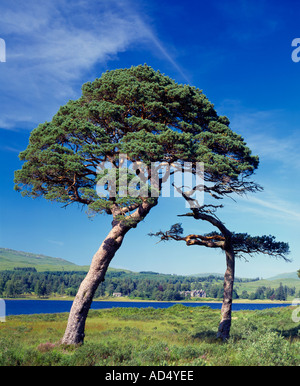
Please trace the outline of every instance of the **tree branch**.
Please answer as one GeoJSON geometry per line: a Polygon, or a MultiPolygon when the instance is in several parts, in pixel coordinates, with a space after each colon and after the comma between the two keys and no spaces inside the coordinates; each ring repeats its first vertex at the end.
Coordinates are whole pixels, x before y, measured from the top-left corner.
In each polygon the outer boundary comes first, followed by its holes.
{"type": "Polygon", "coordinates": [[[160,237],[161,241],[167,241],[171,240],[180,241],[185,241],[187,246],[194,245],[198,245],[213,248],[220,248],[224,250],[226,246],[226,243],[230,242],[236,257],[244,257],[244,254],[251,256],[251,257],[256,254],[265,254],[277,258],[282,258],[287,262],[292,261],[286,257],[289,253],[289,247],[288,243],[280,242],[276,241],[274,236],[251,236],[246,233],[230,233],[230,239],[225,235],[214,232],[204,235],[191,234],[186,236],[182,236],[183,230],[182,225],[178,223],[171,226],[170,230],[166,231],[161,231],[154,233],[150,233],[149,236],[153,236],[160,237]]]}
{"type": "Polygon", "coordinates": [[[149,236],[153,236],[160,237],[161,241],[167,241],[171,239],[178,241],[185,241],[187,246],[193,245],[197,245],[204,246],[212,248],[224,248],[225,244],[225,237],[217,234],[206,235],[202,235],[192,234],[185,236],[181,236],[183,230],[180,223],[172,225],[169,231],[164,231],[166,232],[161,231],[154,233],[149,233],[149,236]]]}

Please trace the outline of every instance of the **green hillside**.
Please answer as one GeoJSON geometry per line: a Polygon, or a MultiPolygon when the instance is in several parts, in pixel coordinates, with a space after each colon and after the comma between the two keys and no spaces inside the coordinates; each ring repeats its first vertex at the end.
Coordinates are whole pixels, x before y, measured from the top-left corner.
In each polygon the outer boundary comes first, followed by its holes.
{"type": "MultiPolygon", "coordinates": [[[[20,251],[4,248],[0,248],[0,271],[7,270],[12,270],[16,267],[22,268],[29,267],[35,268],[38,272],[51,271],[83,271],[87,272],[90,266],[86,265],[77,265],[69,261],[65,260],[61,258],[55,258],[43,255],[20,251]]],[[[131,271],[124,269],[110,268],[109,266],[108,270],[116,272],[120,271],[128,273],[132,273],[131,271]]]]}
{"type": "MultiPolygon", "coordinates": [[[[17,267],[21,268],[30,267],[35,268],[38,272],[51,271],[88,271],[89,266],[81,266],[60,258],[55,258],[38,254],[12,250],[5,248],[0,248],[0,271],[7,270],[12,270],[17,267]]],[[[280,285],[281,282],[283,286],[295,287],[297,294],[300,290],[300,280],[295,272],[292,273],[278,275],[272,278],[267,279],[250,281],[236,280],[235,284],[235,288],[240,295],[242,291],[246,291],[250,294],[255,292],[260,287],[272,288],[277,289],[280,285]]],[[[109,272],[119,272],[123,275],[128,275],[132,277],[146,278],[153,279],[153,277],[160,277],[161,279],[174,277],[173,275],[161,274],[154,272],[142,272],[138,273],[123,269],[109,268],[109,272]]],[[[197,275],[188,275],[195,277],[209,276],[209,274],[199,274],[197,275]]],[[[215,274],[217,278],[220,276],[221,284],[222,279],[220,274],[215,274]]]]}
{"type": "Polygon", "coordinates": [[[36,270],[40,272],[45,271],[87,271],[89,266],[80,266],[66,260],[59,258],[55,258],[42,255],[19,251],[17,251],[5,248],[0,248],[0,270],[11,270],[17,267],[31,267],[36,268],[36,270]]]}
{"type": "MultiPolygon", "coordinates": [[[[208,298],[222,299],[223,279],[221,274],[212,275],[207,274],[189,275],[179,275],[163,274],[151,271],[135,272],[123,269],[109,268],[105,282],[99,290],[98,296],[112,295],[115,291],[127,296],[140,299],[161,300],[177,300],[182,299],[182,292],[203,289],[208,298]]],[[[58,277],[65,275],[66,284],[71,275],[73,281],[69,288],[67,283],[63,291],[75,295],[78,287],[89,267],[85,266],[80,266],[63,259],[25,252],[17,251],[5,248],[0,248],[0,272],[6,270],[12,271],[16,268],[35,268],[39,273],[34,276],[30,275],[27,281],[23,282],[20,278],[22,274],[26,276],[26,271],[19,272],[10,278],[15,281],[15,287],[7,286],[2,283],[2,291],[9,297],[31,293],[35,291],[36,283],[29,283],[28,280],[37,280],[39,274],[43,282],[45,271],[52,271],[53,279],[52,288],[50,292],[57,293],[57,289],[53,284],[58,277]],[[82,271],[75,274],[78,280],[74,285],[74,274],[70,275],[70,271],[82,271]],[[21,292],[15,293],[18,288],[24,288],[21,292]]],[[[264,280],[236,278],[234,286],[235,294],[242,299],[275,299],[284,300],[278,297],[280,284],[284,287],[284,299],[289,301],[300,295],[300,281],[295,274],[284,274],[281,276],[264,280]]],[[[3,280],[10,280],[6,273],[3,280]]]]}
{"type": "Polygon", "coordinates": [[[286,278],[281,278],[272,280],[268,279],[265,279],[256,281],[241,283],[235,283],[234,289],[235,288],[239,294],[244,290],[248,292],[249,294],[254,292],[260,287],[272,288],[276,289],[280,286],[280,282],[283,286],[286,286],[291,288],[295,287],[296,291],[296,293],[299,293],[300,289],[300,279],[286,278]]]}
{"type": "Polygon", "coordinates": [[[286,273],[283,273],[267,279],[268,280],[286,279],[299,279],[298,276],[297,272],[290,272],[286,273]]]}

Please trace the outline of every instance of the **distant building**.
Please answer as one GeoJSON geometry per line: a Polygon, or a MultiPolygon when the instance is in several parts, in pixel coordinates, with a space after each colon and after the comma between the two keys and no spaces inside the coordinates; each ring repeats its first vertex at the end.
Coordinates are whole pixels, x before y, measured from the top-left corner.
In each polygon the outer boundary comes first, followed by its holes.
{"type": "Polygon", "coordinates": [[[120,292],[114,292],[113,295],[113,297],[122,297],[122,293],[120,292]]]}
{"type": "Polygon", "coordinates": [[[206,297],[206,293],[205,291],[201,289],[201,290],[184,291],[179,292],[186,297],[190,296],[191,297],[199,297],[204,298],[206,297]]]}

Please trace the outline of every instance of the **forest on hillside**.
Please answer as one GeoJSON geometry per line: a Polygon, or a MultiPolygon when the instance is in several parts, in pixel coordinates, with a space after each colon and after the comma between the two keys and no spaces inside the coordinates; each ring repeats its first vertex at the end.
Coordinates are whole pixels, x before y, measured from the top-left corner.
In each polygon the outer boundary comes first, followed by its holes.
{"type": "MultiPolygon", "coordinates": [[[[152,272],[129,273],[122,271],[109,271],[106,276],[105,281],[100,284],[96,292],[96,297],[112,296],[117,294],[131,298],[139,299],[163,301],[186,300],[193,298],[194,301],[200,297],[222,299],[223,295],[223,277],[211,275],[204,277],[183,276],[159,274],[152,272]]],[[[83,272],[71,272],[65,271],[49,272],[37,272],[35,268],[16,268],[13,270],[0,272],[0,297],[9,298],[15,298],[24,296],[33,295],[40,297],[49,297],[54,295],[65,296],[75,296],[81,282],[87,273],[83,272]]],[[[244,290],[239,293],[234,289],[234,299],[240,298],[253,300],[258,299],[286,300],[288,296],[300,296],[295,289],[281,284],[277,289],[263,286],[257,288],[255,292],[249,293],[244,290]]],[[[257,281],[260,279],[242,279],[236,278],[236,283],[240,283],[250,281],[257,281]]]]}

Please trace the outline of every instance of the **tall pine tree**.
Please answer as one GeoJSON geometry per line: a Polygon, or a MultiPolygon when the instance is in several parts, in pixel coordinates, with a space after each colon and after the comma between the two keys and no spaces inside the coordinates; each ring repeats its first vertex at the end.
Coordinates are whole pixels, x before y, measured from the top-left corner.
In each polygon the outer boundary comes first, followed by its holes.
{"type": "Polygon", "coordinates": [[[27,149],[19,155],[23,162],[22,169],[15,172],[15,188],[25,196],[34,197],[42,196],[46,199],[59,202],[66,206],[76,202],[87,207],[93,213],[106,213],[112,216],[112,227],[99,249],[93,257],[88,274],[82,283],[74,300],[62,342],[66,344],[83,343],[86,318],[95,292],[100,282],[104,280],[106,270],[128,231],[137,226],[157,203],[163,181],[162,177],[151,179],[151,163],[160,162],[171,165],[175,162],[184,168],[184,162],[190,162],[194,174],[197,162],[204,162],[204,189],[215,198],[230,193],[257,189],[255,183],[245,181],[258,166],[258,158],[252,155],[243,138],[230,129],[228,118],[218,115],[213,106],[200,89],[191,86],[178,84],[168,77],[146,65],[106,72],[98,79],[83,85],[81,97],[62,106],[50,122],[42,123],[32,131],[27,149]],[[144,183],[143,189],[138,187],[135,194],[126,190],[126,182],[132,182],[137,174],[144,183]],[[106,178],[116,184],[106,184],[106,195],[99,196],[95,188],[97,183],[106,178]],[[142,162],[144,166],[134,172],[128,170],[132,162],[142,162]]]}

